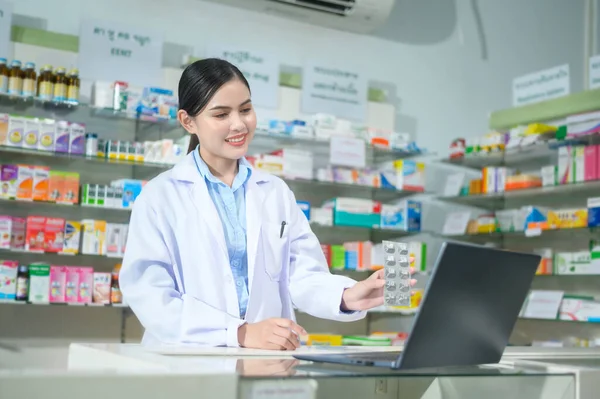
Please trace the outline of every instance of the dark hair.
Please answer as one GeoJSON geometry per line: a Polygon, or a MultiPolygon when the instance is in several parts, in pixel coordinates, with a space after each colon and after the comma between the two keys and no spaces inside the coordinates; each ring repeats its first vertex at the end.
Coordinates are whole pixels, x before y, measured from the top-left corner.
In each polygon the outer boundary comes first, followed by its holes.
{"type": "MultiPolygon", "coordinates": [[[[250,89],[248,82],[241,71],[234,65],[225,60],[213,58],[209,58],[194,62],[186,67],[180,79],[178,88],[179,104],[179,109],[184,110],[192,117],[197,116],[204,108],[217,91],[225,84],[233,80],[238,79],[250,89]]],[[[188,149],[188,154],[198,146],[199,142],[196,135],[191,135],[190,143],[188,149]]]]}

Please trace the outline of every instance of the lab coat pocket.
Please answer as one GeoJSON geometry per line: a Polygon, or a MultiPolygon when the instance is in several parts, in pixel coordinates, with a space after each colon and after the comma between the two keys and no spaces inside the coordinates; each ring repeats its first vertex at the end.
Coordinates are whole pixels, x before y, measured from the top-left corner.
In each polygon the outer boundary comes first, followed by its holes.
{"type": "Polygon", "coordinates": [[[284,228],[282,233],[282,227],[281,223],[263,222],[262,233],[261,239],[264,253],[264,266],[267,276],[273,281],[279,281],[283,270],[287,265],[289,261],[289,236],[287,233],[287,228],[284,228]]]}

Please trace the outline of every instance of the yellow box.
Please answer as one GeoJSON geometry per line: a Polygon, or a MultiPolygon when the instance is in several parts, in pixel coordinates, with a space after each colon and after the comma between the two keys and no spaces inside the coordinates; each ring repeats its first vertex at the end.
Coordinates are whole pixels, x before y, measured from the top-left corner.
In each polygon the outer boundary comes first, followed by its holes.
{"type": "Polygon", "coordinates": [[[587,227],[588,217],[588,212],[587,208],[579,208],[577,209],[569,209],[549,211],[548,214],[548,229],[554,229],[582,228],[587,227]]]}
{"type": "Polygon", "coordinates": [[[342,346],[342,335],[316,334],[309,334],[306,341],[306,345],[323,346],[342,346]]]}

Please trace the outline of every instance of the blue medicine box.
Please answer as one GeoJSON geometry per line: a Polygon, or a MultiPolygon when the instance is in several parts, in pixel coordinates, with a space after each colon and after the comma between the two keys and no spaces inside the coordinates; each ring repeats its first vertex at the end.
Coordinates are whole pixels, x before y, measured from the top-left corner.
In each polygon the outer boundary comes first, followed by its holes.
{"type": "Polygon", "coordinates": [[[310,221],[310,212],[311,206],[309,202],[305,201],[297,201],[297,203],[301,210],[305,215],[308,221],[309,219],[310,221]]]}

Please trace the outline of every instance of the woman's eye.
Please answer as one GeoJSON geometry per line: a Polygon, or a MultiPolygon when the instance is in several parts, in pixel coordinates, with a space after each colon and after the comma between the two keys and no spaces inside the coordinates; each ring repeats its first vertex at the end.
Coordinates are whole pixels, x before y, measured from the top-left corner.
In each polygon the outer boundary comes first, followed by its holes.
{"type": "Polygon", "coordinates": [[[250,113],[249,112],[253,109],[251,108],[246,108],[248,109],[243,109],[241,112],[244,114],[250,113]]]}
{"type": "Polygon", "coordinates": [[[215,115],[215,117],[221,119],[227,116],[227,114],[219,114],[215,115]]]}

